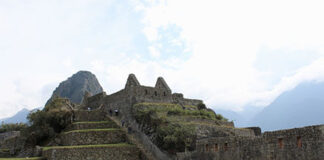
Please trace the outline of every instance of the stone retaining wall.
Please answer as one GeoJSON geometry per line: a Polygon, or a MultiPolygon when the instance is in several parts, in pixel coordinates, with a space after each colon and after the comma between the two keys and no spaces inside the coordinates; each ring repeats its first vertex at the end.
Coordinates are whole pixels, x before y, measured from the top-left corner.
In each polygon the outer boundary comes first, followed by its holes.
{"type": "Polygon", "coordinates": [[[74,113],[74,121],[82,122],[85,121],[101,121],[106,120],[106,118],[105,114],[102,110],[98,109],[89,111],[85,110],[75,110],[74,113]]]}
{"type": "Polygon", "coordinates": [[[213,160],[230,160],[234,159],[253,160],[307,160],[305,159],[314,160],[321,160],[324,156],[324,124],[319,126],[315,126],[270,132],[265,132],[262,136],[248,137],[228,137],[206,138],[197,142],[197,150],[194,152],[181,153],[177,154],[178,160],[192,160],[196,159],[213,160]]]}
{"type": "Polygon", "coordinates": [[[121,143],[126,141],[126,136],[124,132],[122,130],[118,129],[114,129],[114,130],[98,130],[91,131],[93,130],[87,131],[72,131],[64,133],[61,136],[62,142],[64,146],[79,145],[101,144],[110,144],[121,143]]]}
{"type": "Polygon", "coordinates": [[[74,123],[67,127],[66,131],[77,130],[92,129],[96,129],[113,128],[119,128],[114,122],[110,121],[102,121],[98,122],[78,122],[74,123]]]}
{"type": "Polygon", "coordinates": [[[143,158],[141,152],[135,147],[137,146],[129,145],[131,146],[115,147],[95,147],[73,148],[64,148],[50,149],[43,151],[43,157],[45,157],[49,160],[141,160],[146,158],[143,158]]]}

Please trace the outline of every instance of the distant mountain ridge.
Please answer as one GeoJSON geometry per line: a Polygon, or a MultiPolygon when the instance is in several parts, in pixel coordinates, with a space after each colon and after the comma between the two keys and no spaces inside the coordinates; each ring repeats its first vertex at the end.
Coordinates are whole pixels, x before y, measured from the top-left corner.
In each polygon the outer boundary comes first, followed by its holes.
{"type": "Polygon", "coordinates": [[[268,106],[266,107],[249,122],[249,125],[260,126],[263,131],[267,131],[300,127],[311,125],[324,124],[324,82],[319,83],[313,82],[306,83],[302,83],[292,90],[283,93],[277,98],[268,106]]]}
{"type": "Polygon", "coordinates": [[[2,122],[7,123],[26,123],[27,121],[27,116],[29,113],[31,111],[25,108],[23,108],[23,109],[19,111],[13,116],[8,118],[0,119],[1,124],[2,122]]]}
{"type": "Polygon", "coordinates": [[[95,75],[88,71],[80,71],[78,72],[59,84],[59,85],[54,91],[51,97],[46,104],[50,103],[48,102],[54,97],[52,96],[57,96],[66,98],[70,99],[73,103],[79,104],[81,103],[86,92],[87,92],[91,95],[94,95],[103,92],[103,90],[97,79],[95,75]]]}

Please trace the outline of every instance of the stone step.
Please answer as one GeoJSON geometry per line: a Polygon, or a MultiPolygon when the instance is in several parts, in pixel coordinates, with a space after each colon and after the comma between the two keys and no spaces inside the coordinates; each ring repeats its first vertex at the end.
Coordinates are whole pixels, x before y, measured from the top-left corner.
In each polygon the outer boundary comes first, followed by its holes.
{"type": "Polygon", "coordinates": [[[43,156],[47,158],[47,160],[111,160],[144,160],[143,156],[139,149],[134,145],[123,143],[119,143],[121,144],[110,144],[90,145],[68,146],[60,146],[48,147],[44,147],[42,152],[43,156]]]}
{"type": "Polygon", "coordinates": [[[72,124],[68,126],[66,130],[68,131],[77,130],[93,129],[97,129],[112,128],[119,128],[119,127],[115,122],[108,120],[110,121],[94,121],[78,122],[72,123],[72,124]]]}
{"type": "Polygon", "coordinates": [[[64,146],[83,145],[107,144],[111,144],[120,143],[126,142],[126,136],[125,132],[120,129],[113,128],[109,128],[107,129],[96,129],[76,130],[70,131],[62,133],[61,136],[62,143],[64,146]]]}

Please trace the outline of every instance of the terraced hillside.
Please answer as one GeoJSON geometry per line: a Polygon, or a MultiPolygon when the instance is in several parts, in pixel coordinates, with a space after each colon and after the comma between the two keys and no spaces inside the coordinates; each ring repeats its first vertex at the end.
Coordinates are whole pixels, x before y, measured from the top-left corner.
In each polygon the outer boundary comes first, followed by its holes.
{"type": "Polygon", "coordinates": [[[94,159],[98,160],[109,159],[117,159],[138,160],[145,159],[143,155],[136,145],[130,144],[127,140],[125,131],[118,127],[112,120],[108,119],[104,121],[91,121],[91,118],[90,121],[82,121],[76,122],[71,124],[65,132],[61,133],[60,137],[61,137],[62,146],[55,146],[43,147],[42,156],[48,160],[71,160],[94,159]]]}
{"type": "Polygon", "coordinates": [[[142,131],[149,136],[151,141],[161,149],[171,154],[175,154],[178,152],[192,151],[196,149],[196,140],[212,136],[254,136],[254,132],[252,130],[248,129],[235,128],[233,122],[228,122],[227,119],[207,108],[199,109],[199,107],[191,105],[183,105],[167,103],[138,103],[133,106],[133,114],[142,131]]]}

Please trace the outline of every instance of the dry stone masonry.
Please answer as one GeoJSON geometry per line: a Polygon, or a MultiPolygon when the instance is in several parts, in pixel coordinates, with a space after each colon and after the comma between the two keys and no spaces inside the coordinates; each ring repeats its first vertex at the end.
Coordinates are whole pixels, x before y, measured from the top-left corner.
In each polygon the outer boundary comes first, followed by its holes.
{"type": "MultiPolygon", "coordinates": [[[[306,159],[317,160],[321,160],[324,156],[324,145],[323,140],[324,127],[323,125],[301,128],[261,133],[260,127],[240,128],[234,128],[234,125],[227,124],[225,125],[221,124],[220,126],[229,126],[227,127],[220,127],[200,128],[201,136],[197,141],[196,150],[191,152],[178,153],[176,157],[169,157],[170,159],[189,160],[216,160],[220,159],[227,160],[239,159],[248,160],[274,160],[300,160],[306,159]],[[224,134],[223,130],[229,130],[228,134],[224,134]]],[[[183,105],[196,105],[203,102],[201,100],[187,99],[180,93],[173,93],[165,81],[162,77],[158,77],[155,87],[150,87],[141,85],[134,74],[130,74],[128,78],[124,89],[110,95],[103,93],[98,94],[87,99],[87,103],[82,104],[84,108],[89,107],[93,109],[102,108],[107,113],[111,110],[118,110],[121,112],[120,119],[128,124],[137,125],[131,114],[131,109],[134,104],[144,102],[167,103],[173,103],[183,105]]],[[[146,141],[150,140],[142,134],[138,132],[138,137],[142,138],[142,143],[146,144],[147,148],[156,148],[151,150],[152,154],[158,159],[167,159],[165,158],[158,158],[165,156],[162,152],[157,150],[155,145],[146,141]]]]}
{"type": "MultiPolygon", "coordinates": [[[[149,137],[143,133],[140,126],[135,120],[132,114],[132,108],[134,104],[146,102],[153,103],[170,103],[182,105],[197,105],[202,102],[201,100],[189,99],[184,98],[182,93],[172,93],[172,91],[162,77],[158,77],[155,87],[144,86],[140,84],[134,74],[130,74],[128,78],[124,89],[112,94],[108,95],[104,92],[97,94],[93,96],[85,95],[82,103],[78,109],[74,111],[73,124],[69,126],[65,132],[60,135],[61,141],[58,146],[43,147],[42,156],[50,160],[106,160],[110,159],[119,160],[132,160],[149,159],[166,160],[170,159],[185,160],[322,160],[324,157],[324,125],[312,126],[301,128],[262,133],[260,127],[240,128],[235,128],[233,122],[219,122],[218,126],[202,126],[198,130],[198,134],[194,151],[188,151],[174,155],[167,154],[154,145],[149,137]],[[128,137],[130,134],[135,140],[138,145],[130,144],[128,137]],[[113,117],[114,123],[109,117],[116,109],[120,115],[113,117]],[[122,128],[129,128],[127,133],[122,128]]],[[[209,120],[201,120],[203,124],[209,120]]]]}
{"type": "Polygon", "coordinates": [[[145,158],[139,149],[135,145],[128,143],[125,132],[119,128],[117,124],[116,124],[108,118],[103,116],[102,115],[100,110],[92,111],[84,111],[80,110],[75,112],[75,116],[80,120],[88,120],[86,121],[78,121],[72,124],[68,127],[66,132],[61,133],[60,138],[61,144],[58,146],[51,146],[43,148],[42,156],[49,160],[106,160],[110,159],[133,160],[141,160],[145,158]],[[99,119],[102,121],[95,121],[99,119]]]}

